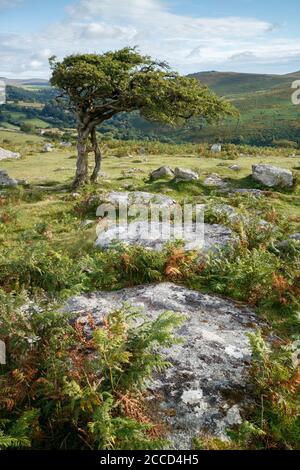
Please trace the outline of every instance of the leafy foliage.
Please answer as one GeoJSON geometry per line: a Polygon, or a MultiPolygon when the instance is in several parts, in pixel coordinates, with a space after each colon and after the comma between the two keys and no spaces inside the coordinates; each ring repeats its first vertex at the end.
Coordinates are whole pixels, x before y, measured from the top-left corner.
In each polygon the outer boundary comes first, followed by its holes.
{"type": "Polygon", "coordinates": [[[78,123],[78,149],[77,170],[74,186],[79,186],[88,181],[88,167],[87,163],[88,151],[87,141],[90,137],[96,160],[95,168],[91,177],[92,182],[97,181],[102,157],[97,142],[96,127],[120,113],[137,111],[148,120],[155,121],[171,126],[182,125],[192,117],[197,116],[208,121],[213,121],[225,116],[235,114],[235,110],[229,103],[222,100],[197,81],[172,72],[166,64],[157,62],[147,56],[143,56],[134,48],[126,48],[117,51],[100,55],[94,54],[72,55],[59,62],[53,57],[49,60],[52,71],[51,84],[61,90],[63,98],[76,115],[78,123]]]}
{"type": "Polygon", "coordinates": [[[70,101],[71,105],[80,117],[100,123],[121,112],[139,110],[146,118],[159,121],[171,125],[177,125],[194,115],[200,115],[208,119],[212,119],[234,112],[230,105],[221,101],[211,92],[197,81],[179,75],[170,71],[166,64],[153,61],[150,57],[141,55],[136,49],[124,48],[124,49],[99,55],[94,54],[74,55],[67,57],[61,62],[57,62],[55,58],[49,59],[53,72],[51,83],[63,91],[70,101]]]}
{"type": "Polygon", "coordinates": [[[181,323],[184,318],[170,313],[163,314],[153,322],[145,322],[139,313],[125,309],[109,314],[101,327],[96,327],[91,317],[86,316],[86,325],[92,334],[91,340],[84,333],[82,322],[75,321],[73,327],[67,314],[52,310],[33,313],[30,309],[26,311],[19,311],[15,298],[0,291],[2,299],[0,338],[6,338],[8,363],[2,367],[0,373],[0,421],[1,425],[0,448],[18,448],[31,447],[35,449],[127,449],[160,448],[165,444],[148,416],[141,392],[146,379],[150,379],[154,371],[163,369],[168,365],[160,354],[158,347],[172,344],[175,340],[172,330],[181,323]]]}
{"type": "Polygon", "coordinates": [[[253,352],[252,375],[255,385],[255,394],[257,401],[257,411],[256,416],[251,423],[245,421],[237,433],[233,433],[232,437],[242,448],[279,449],[300,449],[300,371],[298,366],[292,362],[291,353],[291,348],[285,346],[270,348],[260,333],[250,336],[253,352]]]}

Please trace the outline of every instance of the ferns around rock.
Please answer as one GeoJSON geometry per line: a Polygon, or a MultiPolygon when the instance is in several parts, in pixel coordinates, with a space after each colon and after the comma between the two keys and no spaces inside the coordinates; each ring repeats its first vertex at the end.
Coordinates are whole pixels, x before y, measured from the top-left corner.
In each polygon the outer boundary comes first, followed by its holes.
{"type": "Polygon", "coordinates": [[[7,365],[0,368],[0,448],[67,449],[143,449],[160,448],[167,445],[148,416],[142,393],[146,380],[150,380],[153,372],[164,369],[168,364],[158,349],[177,341],[172,331],[182,323],[184,317],[171,313],[165,313],[152,322],[146,321],[141,314],[124,308],[108,315],[102,327],[96,328],[91,317],[86,317],[93,336],[89,339],[84,333],[82,325],[77,320],[72,326],[68,315],[54,310],[40,312],[20,311],[12,295],[7,295],[2,292],[0,337],[6,339],[7,353],[7,365]]]}

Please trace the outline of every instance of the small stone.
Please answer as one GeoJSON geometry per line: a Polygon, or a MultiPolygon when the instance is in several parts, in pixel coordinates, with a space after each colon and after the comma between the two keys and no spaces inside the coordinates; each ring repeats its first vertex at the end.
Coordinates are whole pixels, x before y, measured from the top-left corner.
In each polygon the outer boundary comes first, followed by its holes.
{"type": "Polygon", "coordinates": [[[237,425],[242,423],[242,420],[239,407],[237,406],[239,405],[233,405],[228,411],[226,416],[226,420],[230,426],[237,425]]]}
{"type": "Polygon", "coordinates": [[[21,157],[20,153],[16,152],[12,152],[8,150],[6,150],[0,147],[0,162],[1,160],[12,159],[19,159],[21,157]]]}
{"type": "Polygon", "coordinates": [[[215,174],[211,174],[204,180],[203,185],[207,187],[227,187],[228,183],[222,179],[219,175],[215,174]]]}
{"type": "Polygon", "coordinates": [[[60,143],[61,146],[66,148],[70,148],[72,147],[72,143],[70,142],[64,142],[64,141],[60,143]]]}
{"type": "Polygon", "coordinates": [[[242,168],[238,165],[233,165],[228,167],[230,168],[228,169],[231,169],[233,171],[240,171],[242,168]]]}
{"type": "Polygon", "coordinates": [[[235,208],[227,204],[216,204],[212,205],[207,205],[205,210],[210,212],[217,217],[224,216],[230,221],[234,222],[240,220],[241,217],[235,208]]]}
{"type": "Polygon", "coordinates": [[[285,169],[266,164],[252,165],[252,176],[254,180],[268,187],[292,187],[294,183],[294,179],[292,171],[285,169]]]}
{"type": "Polygon", "coordinates": [[[220,153],[222,150],[222,145],[220,144],[214,144],[213,146],[212,144],[211,151],[213,153],[220,153]]]}
{"type": "Polygon", "coordinates": [[[8,174],[6,170],[0,170],[0,186],[16,186],[21,183],[17,180],[8,176],[8,174]]]}
{"type": "Polygon", "coordinates": [[[291,235],[290,234],[289,239],[299,241],[300,243],[300,233],[296,233],[291,235]]]}
{"type": "Polygon", "coordinates": [[[113,191],[104,196],[100,196],[99,201],[107,203],[117,206],[120,204],[126,205],[129,207],[135,205],[144,205],[148,206],[153,205],[158,205],[163,208],[164,207],[171,207],[177,205],[176,201],[169,197],[159,194],[137,191],[128,192],[128,191],[123,192],[113,191]]]}
{"type": "Polygon", "coordinates": [[[43,151],[46,153],[48,153],[53,151],[53,145],[49,143],[48,143],[44,145],[43,151]]]}
{"type": "Polygon", "coordinates": [[[153,171],[150,175],[150,179],[154,181],[157,180],[164,178],[173,177],[174,177],[174,172],[171,168],[167,166],[163,166],[153,171]]]}
{"type": "Polygon", "coordinates": [[[175,171],[175,178],[176,182],[183,181],[187,181],[198,180],[199,178],[198,174],[192,170],[191,169],[181,168],[176,168],[175,171]]]}
{"type": "Polygon", "coordinates": [[[239,189],[233,189],[232,188],[231,193],[236,193],[240,194],[245,195],[249,194],[259,198],[259,197],[263,197],[265,193],[264,191],[258,189],[248,188],[250,189],[245,188],[241,188],[239,189]]]}
{"type": "Polygon", "coordinates": [[[70,194],[71,198],[75,200],[80,198],[81,197],[80,193],[79,193],[74,192],[70,194]]]}

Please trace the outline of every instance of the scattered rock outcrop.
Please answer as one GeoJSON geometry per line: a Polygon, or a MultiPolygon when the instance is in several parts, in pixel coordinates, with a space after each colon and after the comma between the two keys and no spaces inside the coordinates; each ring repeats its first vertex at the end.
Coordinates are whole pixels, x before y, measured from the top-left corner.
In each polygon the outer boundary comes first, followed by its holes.
{"type": "Polygon", "coordinates": [[[199,178],[198,174],[194,171],[190,169],[184,168],[175,168],[175,180],[176,182],[183,181],[187,181],[198,180],[199,178]]]}
{"type": "Polygon", "coordinates": [[[207,205],[205,208],[205,212],[208,212],[215,216],[220,217],[225,217],[228,221],[233,222],[237,222],[242,219],[241,215],[238,212],[235,207],[233,207],[227,204],[213,204],[211,205],[207,205]]]}
{"type": "Polygon", "coordinates": [[[114,191],[98,198],[103,202],[117,206],[120,204],[126,204],[127,206],[138,205],[147,205],[156,204],[163,208],[166,207],[171,207],[177,204],[176,201],[169,197],[159,194],[138,191],[126,192],[120,192],[114,191]]]}
{"type": "Polygon", "coordinates": [[[174,172],[170,167],[166,166],[163,166],[153,171],[150,175],[150,179],[154,181],[157,180],[170,177],[174,177],[174,172]]]}
{"type": "Polygon", "coordinates": [[[254,180],[268,187],[292,187],[294,183],[294,177],[292,171],[274,166],[265,164],[252,165],[252,176],[254,180]]]}
{"type": "Polygon", "coordinates": [[[204,180],[203,185],[207,187],[217,187],[224,188],[228,186],[228,183],[221,178],[218,174],[211,174],[204,180]]]}
{"type": "Polygon", "coordinates": [[[108,227],[106,230],[98,232],[97,246],[103,249],[107,249],[115,243],[118,242],[133,246],[134,245],[158,251],[162,250],[165,244],[170,241],[181,240],[184,242],[184,247],[186,251],[195,250],[205,254],[209,252],[218,252],[228,246],[235,244],[237,239],[232,230],[224,226],[215,224],[204,224],[203,233],[197,232],[195,224],[186,225],[184,226],[177,224],[170,226],[170,224],[165,222],[159,222],[137,221],[132,222],[127,225],[121,223],[117,226],[108,227]]]}
{"type": "Polygon", "coordinates": [[[233,193],[237,193],[240,194],[245,195],[249,194],[259,198],[259,197],[263,197],[265,193],[264,191],[257,189],[249,188],[239,188],[237,189],[233,189],[229,192],[233,193]]]}
{"type": "Polygon", "coordinates": [[[23,184],[28,184],[28,182],[24,180],[18,180],[10,177],[7,172],[6,170],[0,170],[0,186],[15,186],[23,184]]]}
{"type": "Polygon", "coordinates": [[[191,440],[200,432],[226,439],[226,430],[234,425],[241,423],[244,410],[251,404],[248,371],[251,355],[248,334],[257,327],[258,321],[253,311],[249,308],[212,295],[205,294],[169,283],[157,284],[124,289],[116,292],[101,292],[71,298],[64,309],[79,318],[88,332],[88,314],[92,314],[97,324],[102,325],[105,317],[108,313],[121,307],[126,303],[142,310],[149,320],[154,320],[166,310],[186,315],[184,323],[175,334],[182,338],[182,342],[164,350],[167,361],[171,363],[170,367],[164,371],[155,375],[154,380],[148,384],[149,402],[155,404],[155,409],[160,419],[167,421],[170,442],[175,449],[191,449],[191,440]]]}
{"type": "Polygon", "coordinates": [[[19,159],[21,157],[20,153],[16,152],[12,152],[8,150],[4,149],[0,147],[0,162],[1,160],[12,159],[19,159]]]}

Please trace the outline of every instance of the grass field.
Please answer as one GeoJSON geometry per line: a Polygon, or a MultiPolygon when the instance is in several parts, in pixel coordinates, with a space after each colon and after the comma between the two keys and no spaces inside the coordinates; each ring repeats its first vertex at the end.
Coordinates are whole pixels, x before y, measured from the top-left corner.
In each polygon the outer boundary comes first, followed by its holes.
{"type": "MultiPolygon", "coordinates": [[[[300,173],[300,156],[290,158],[294,150],[225,146],[220,156],[212,155],[208,145],[165,145],[158,142],[127,142],[109,141],[103,142],[103,175],[98,184],[87,186],[74,195],[71,186],[76,164],[76,148],[66,149],[57,142],[54,152],[44,153],[42,149],[47,141],[45,137],[0,129],[0,146],[22,152],[21,160],[0,161],[0,169],[6,169],[11,177],[28,180],[29,185],[0,189],[0,313],[7,319],[5,336],[19,339],[24,337],[23,312],[16,325],[15,301],[21,303],[24,295],[42,305],[59,305],[67,298],[74,294],[99,290],[114,290],[141,284],[165,281],[175,282],[188,287],[249,304],[265,322],[261,335],[251,339],[254,355],[252,375],[254,405],[246,419],[227,443],[210,440],[208,436],[195,436],[195,448],[271,449],[300,449],[299,420],[299,374],[291,365],[286,348],[299,338],[300,258],[300,242],[286,241],[289,235],[300,231],[300,192],[298,183],[290,190],[270,190],[261,198],[218,191],[203,185],[204,178],[211,173],[216,173],[226,179],[230,188],[261,188],[251,177],[251,166],[255,163],[270,163],[279,167],[292,169],[297,180],[300,173]],[[171,246],[159,253],[137,248],[112,248],[105,252],[95,247],[97,217],[96,210],[102,193],[112,190],[139,190],[169,195],[181,203],[185,201],[209,204],[212,208],[217,204],[229,204],[243,217],[237,223],[208,211],[206,222],[229,225],[241,241],[220,260],[213,258],[200,263],[198,254],[185,254],[179,246],[171,246]],[[163,165],[195,169],[200,175],[199,181],[177,183],[164,180],[153,182],[149,181],[149,172],[163,165]],[[270,351],[265,345],[264,340],[270,333],[276,340],[270,351]],[[242,168],[237,173],[229,168],[233,163],[242,168]],[[287,242],[282,250],[278,249],[278,242],[287,242]],[[259,224],[263,220],[267,222],[267,226],[259,224]]],[[[68,328],[67,321],[51,313],[42,319],[38,336],[46,334],[44,321],[50,326],[50,337],[46,336],[45,345],[54,344],[55,349],[50,362],[51,380],[61,376],[62,365],[52,358],[69,357],[71,345],[64,343],[68,328]],[[63,324],[62,336],[52,342],[52,331],[57,332],[63,324]],[[51,331],[55,317],[59,322],[51,331]]],[[[51,384],[49,391],[49,402],[55,407],[59,401],[56,393],[64,393],[64,384],[58,383],[54,396],[51,384]]],[[[54,443],[47,445],[55,447],[61,435],[51,431],[54,443]]],[[[30,368],[20,363],[19,368],[26,374],[30,368]]],[[[4,416],[9,423],[12,414],[10,409],[4,416]]],[[[14,412],[18,418],[24,402],[14,412]]],[[[7,395],[10,388],[4,388],[4,399],[8,399],[7,395]]],[[[73,411],[63,417],[73,420],[73,411]]],[[[54,419],[54,426],[61,424],[59,417],[54,419]]],[[[34,384],[35,380],[30,376],[27,383],[34,384]]],[[[44,414],[44,390],[41,408],[44,414]]],[[[19,381],[14,387],[23,389],[19,381]]],[[[45,382],[37,380],[36,386],[45,382]]]]}
{"type": "MultiPolygon", "coordinates": [[[[167,192],[176,199],[200,195],[209,196],[213,189],[204,188],[202,184],[207,175],[215,173],[228,180],[232,188],[241,188],[258,187],[250,178],[253,163],[267,163],[292,170],[296,177],[300,178],[300,153],[298,158],[290,158],[293,151],[285,149],[280,150],[264,149],[257,149],[254,155],[244,153],[242,157],[237,153],[223,155],[219,157],[215,157],[202,147],[196,145],[171,147],[173,154],[161,153],[156,153],[165,149],[163,145],[159,148],[149,146],[149,154],[139,156],[136,144],[126,144],[117,142],[109,147],[104,143],[102,171],[106,174],[99,184],[99,190],[132,188],[157,192],[167,192]],[[155,169],[165,164],[172,168],[183,167],[195,170],[200,176],[199,181],[188,184],[184,183],[175,186],[169,181],[153,183],[149,182],[149,174],[155,169]],[[234,171],[229,168],[232,164],[240,166],[240,171],[234,171]]],[[[10,144],[5,145],[13,150],[20,151],[23,157],[19,160],[2,161],[0,166],[8,171],[13,178],[26,179],[32,185],[59,185],[70,184],[74,175],[76,166],[76,148],[64,149],[58,145],[53,152],[45,153],[41,151],[46,140],[42,137],[10,132],[0,131],[0,143],[9,140],[10,144]]],[[[278,194],[278,200],[273,203],[296,216],[300,216],[300,194],[298,189],[291,194],[278,194]]],[[[90,167],[94,166],[92,156],[90,160],[90,167]]]]}

